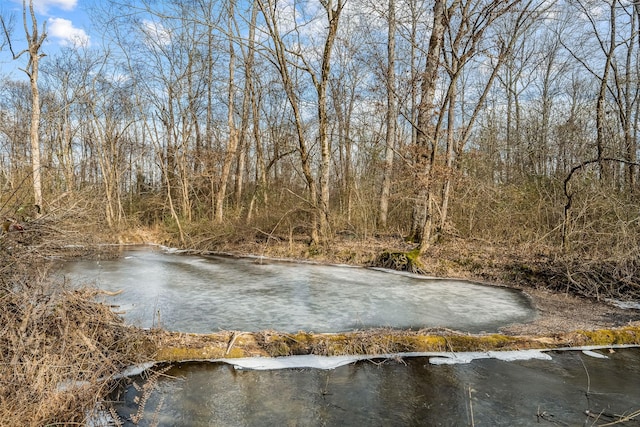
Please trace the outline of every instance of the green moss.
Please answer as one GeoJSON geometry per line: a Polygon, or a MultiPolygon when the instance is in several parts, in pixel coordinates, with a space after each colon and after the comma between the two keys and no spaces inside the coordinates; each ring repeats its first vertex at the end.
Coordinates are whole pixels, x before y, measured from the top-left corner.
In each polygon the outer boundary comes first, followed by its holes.
{"type": "Polygon", "coordinates": [[[466,351],[486,351],[506,349],[512,349],[517,342],[516,338],[498,334],[494,334],[490,335],[483,335],[479,336],[473,335],[454,335],[446,337],[447,343],[451,348],[452,351],[457,351],[461,352],[466,351]]]}
{"type": "Polygon", "coordinates": [[[405,254],[408,260],[416,265],[417,265],[421,264],[420,259],[420,250],[417,248],[411,251],[407,252],[405,252],[405,254]]]}
{"type": "Polygon", "coordinates": [[[197,360],[220,357],[223,356],[218,352],[213,354],[206,348],[169,347],[167,347],[159,350],[156,355],[156,360],[169,362],[191,360],[197,360]]]}
{"type": "Polygon", "coordinates": [[[154,358],[159,361],[177,361],[243,357],[260,355],[273,357],[305,354],[328,355],[344,355],[363,354],[370,355],[391,354],[405,352],[458,352],[516,350],[535,348],[553,348],[592,345],[604,346],[628,344],[640,345],[640,327],[630,327],[589,331],[578,331],[550,336],[510,336],[501,334],[471,335],[448,332],[443,334],[434,334],[408,331],[376,330],[330,334],[315,334],[304,332],[292,334],[271,333],[267,334],[243,334],[230,349],[225,347],[229,337],[222,335],[215,336],[207,335],[201,336],[200,346],[196,341],[184,346],[177,343],[161,347],[154,358]],[[220,341],[225,345],[215,345],[220,341]]]}
{"type": "Polygon", "coordinates": [[[237,358],[246,357],[247,355],[245,351],[241,348],[234,347],[229,350],[229,352],[223,357],[228,358],[237,358]]]}
{"type": "Polygon", "coordinates": [[[407,252],[400,252],[386,251],[380,254],[376,259],[373,264],[378,267],[387,268],[400,271],[406,271],[414,273],[424,273],[424,266],[421,261],[420,256],[420,250],[417,248],[407,252]]]}
{"type": "Polygon", "coordinates": [[[584,337],[581,345],[611,345],[640,344],[640,330],[637,328],[633,328],[623,328],[614,330],[610,329],[604,329],[592,331],[577,331],[578,334],[584,337]]]}

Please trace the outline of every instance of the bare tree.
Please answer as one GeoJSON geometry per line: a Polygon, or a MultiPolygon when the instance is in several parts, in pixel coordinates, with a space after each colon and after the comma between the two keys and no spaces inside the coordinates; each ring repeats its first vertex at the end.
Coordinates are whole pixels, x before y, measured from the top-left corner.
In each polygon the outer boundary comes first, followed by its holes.
{"type": "Polygon", "coordinates": [[[26,0],[23,0],[23,5],[22,9],[24,30],[28,45],[26,49],[16,52],[11,41],[11,35],[9,31],[9,27],[5,22],[4,18],[0,16],[5,38],[14,60],[18,60],[24,54],[28,55],[28,59],[26,67],[21,69],[29,77],[32,97],[31,102],[32,107],[31,116],[30,132],[31,158],[33,180],[34,200],[35,204],[39,207],[43,207],[42,183],[41,174],[39,133],[40,111],[40,98],[38,85],[39,63],[40,59],[45,55],[41,52],[41,48],[47,36],[46,27],[46,20],[42,25],[42,32],[40,32],[37,19],[34,10],[33,0],[29,0],[29,4],[27,8],[26,0]]]}
{"type": "MultiPolygon", "coordinates": [[[[598,93],[596,109],[597,151],[597,158],[600,159],[604,156],[605,136],[605,124],[606,120],[605,115],[607,89],[609,76],[616,46],[616,10],[617,0],[612,0],[610,6],[610,33],[608,43],[601,41],[600,43],[602,48],[605,53],[606,57],[605,63],[600,81],[600,85],[598,93]]],[[[605,170],[604,162],[599,162],[600,178],[604,180],[605,170]]]]}
{"type": "Polygon", "coordinates": [[[386,85],[387,97],[386,127],[385,148],[385,157],[382,188],[380,199],[378,226],[384,230],[387,226],[387,220],[392,180],[393,164],[396,146],[397,118],[396,78],[395,62],[396,50],[395,46],[396,30],[396,5],[395,0],[388,0],[388,28],[387,51],[386,85]]]}
{"type": "Polygon", "coordinates": [[[312,221],[311,240],[313,245],[319,243],[320,236],[326,238],[329,231],[329,216],[331,145],[329,130],[327,91],[331,68],[331,56],[338,30],[340,15],[347,0],[320,0],[328,22],[328,29],[323,43],[319,72],[314,69],[309,60],[300,52],[293,51],[287,47],[279,29],[277,1],[269,0],[258,0],[258,4],[266,22],[267,28],[273,42],[273,55],[289,102],[294,114],[303,173],[306,179],[309,191],[309,201],[312,207],[312,221]],[[290,70],[291,65],[307,72],[311,79],[317,95],[318,136],[321,155],[319,174],[319,181],[320,193],[312,172],[310,153],[304,132],[304,123],[300,106],[300,100],[290,70]],[[289,55],[293,55],[294,60],[290,59],[289,55]]]}
{"type": "MultiPolygon", "coordinates": [[[[508,53],[522,34],[523,29],[530,25],[533,19],[531,8],[534,2],[533,0],[522,2],[518,0],[498,4],[492,1],[486,2],[468,0],[461,3],[456,27],[452,26],[453,17],[450,17],[446,41],[448,42],[444,56],[444,67],[449,78],[448,88],[443,103],[442,111],[447,111],[446,118],[447,123],[444,168],[444,182],[442,186],[442,194],[439,212],[440,218],[439,227],[444,228],[447,221],[455,161],[462,157],[464,149],[471,136],[474,125],[485,104],[486,99],[499,71],[503,65],[508,53]],[[483,53],[488,55],[491,64],[489,75],[481,84],[478,99],[468,99],[461,100],[473,106],[469,114],[458,112],[459,92],[458,86],[464,72],[472,61],[483,53]],[[521,4],[520,9],[516,12],[506,40],[501,35],[493,54],[480,51],[485,40],[485,34],[495,21],[511,11],[517,4],[521,4]]],[[[445,114],[440,114],[436,134],[439,134],[439,126],[445,114]]],[[[490,49],[485,47],[486,52],[490,49]]]]}
{"type": "Polygon", "coordinates": [[[435,109],[435,94],[440,68],[440,62],[445,31],[447,23],[447,13],[456,8],[460,0],[455,0],[448,10],[445,0],[435,0],[433,11],[433,23],[429,41],[425,68],[421,76],[421,100],[418,107],[417,130],[417,138],[414,156],[415,156],[414,170],[416,191],[413,205],[411,230],[409,235],[410,239],[418,243],[421,254],[427,249],[430,243],[432,224],[433,202],[432,176],[433,170],[432,165],[435,160],[436,150],[436,143],[433,132],[433,117],[435,109]]]}
{"type": "Polygon", "coordinates": [[[309,203],[311,207],[311,225],[310,236],[312,244],[319,244],[318,221],[318,195],[317,186],[312,171],[310,154],[304,130],[304,124],[300,107],[300,100],[291,74],[286,45],[280,33],[276,2],[272,0],[256,0],[261,12],[265,19],[266,26],[273,43],[273,53],[278,71],[280,75],[283,87],[294,116],[296,134],[302,169],[309,191],[309,203]]]}
{"type": "Polygon", "coordinates": [[[235,78],[236,58],[233,34],[233,20],[235,4],[235,0],[228,0],[228,19],[229,54],[227,104],[228,103],[227,125],[228,127],[228,139],[217,192],[215,193],[214,214],[215,222],[221,223],[223,219],[223,208],[227,184],[233,160],[236,158],[239,138],[235,123],[235,111],[234,107],[235,97],[235,78]]]}
{"type": "Polygon", "coordinates": [[[325,11],[329,26],[327,34],[325,39],[321,61],[321,69],[319,78],[308,66],[308,68],[318,95],[318,117],[319,137],[321,149],[320,184],[320,206],[321,210],[320,221],[320,233],[325,239],[329,232],[330,190],[331,140],[330,142],[329,131],[327,91],[330,74],[332,49],[336,39],[341,13],[347,0],[319,0],[325,11]]]}

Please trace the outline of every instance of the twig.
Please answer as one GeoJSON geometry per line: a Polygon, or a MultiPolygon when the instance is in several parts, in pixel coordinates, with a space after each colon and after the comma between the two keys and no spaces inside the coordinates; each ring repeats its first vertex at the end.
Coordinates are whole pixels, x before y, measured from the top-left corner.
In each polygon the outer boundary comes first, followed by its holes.
{"type": "Polygon", "coordinates": [[[246,333],[244,332],[236,332],[234,331],[231,339],[229,343],[225,352],[225,356],[229,354],[236,341],[238,337],[246,333]]]}
{"type": "Polygon", "coordinates": [[[583,359],[579,355],[579,358],[581,362],[585,372],[587,379],[587,390],[585,395],[587,400],[587,407],[590,408],[590,398],[589,400],[590,392],[590,383],[591,385],[590,376],[588,370],[585,364],[583,359]]]}
{"type": "Polygon", "coordinates": [[[473,411],[472,396],[472,390],[471,386],[468,386],[469,407],[470,415],[470,426],[473,427],[475,426],[474,415],[473,411]]]}
{"type": "Polygon", "coordinates": [[[609,423],[603,424],[599,424],[598,427],[603,427],[612,426],[618,424],[627,423],[625,422],[630,421],[640,416],[640,410],[636,410],[638,411],[633,412],[628,415],[615,415],[614,413],[614,417],[618,418],[617,420],[609,423]]]}

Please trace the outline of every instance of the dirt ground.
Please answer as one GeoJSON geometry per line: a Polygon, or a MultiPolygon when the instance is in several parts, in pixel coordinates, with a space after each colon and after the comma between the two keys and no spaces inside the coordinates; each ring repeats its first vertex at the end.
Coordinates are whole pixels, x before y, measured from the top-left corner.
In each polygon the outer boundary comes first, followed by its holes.
{"type": "Polygon", "coordinates": [[[501,332],[510,335],[549,335],[579,330],[587,330],[606,329],[625,326],[640,326],[640,310],[622,309],[603,301],[596,301],[541,289],[524,289],[524,293],[530,297],[534,306],[538,312],[536,319],[530,323],[513,325],[501,328],[501,332]]]}

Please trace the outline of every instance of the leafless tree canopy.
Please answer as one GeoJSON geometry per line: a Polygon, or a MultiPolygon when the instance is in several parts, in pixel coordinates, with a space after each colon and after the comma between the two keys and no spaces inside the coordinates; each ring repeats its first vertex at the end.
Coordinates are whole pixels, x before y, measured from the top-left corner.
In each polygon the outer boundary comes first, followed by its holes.
{"type": "Polygon", "coordinates": [[[183,245],[207,245],[223,239],[291,239],[304,235],[315,247],[329,247],[334,236],[402,235],[423,252],[449,237],[504,244],[533,243],[593,257],[636,256],[638,248],[638,133],[640,64],[637,10],[632,2],[595,0],[547,1],[395,0],[382,3],[368,0],[296,1],[255,0],[128,2],[110,0],[89,13],[105,43],[68,46],[45,57],[41,49],[46,32],[25,3],[23,35],[9,15],[3,17],[3,56],[10,51],[30,79],[15,73],[4,75],[0,93],[0,182],[6,214],[36,202],[46,211],[62,200],[82,200],[98,214],[97,222],[113,230],[163,224],[183,245]]]}

